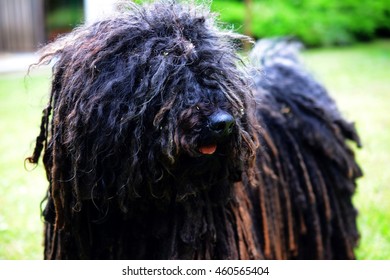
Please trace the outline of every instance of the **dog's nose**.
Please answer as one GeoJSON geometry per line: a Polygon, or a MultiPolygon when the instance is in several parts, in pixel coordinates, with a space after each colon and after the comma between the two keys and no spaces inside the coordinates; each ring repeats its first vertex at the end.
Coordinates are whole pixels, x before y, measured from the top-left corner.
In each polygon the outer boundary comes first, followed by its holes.
{"type": "Polygon", "coordinates": [[[233,116],[226,112],[221,110],[220,110],[212,114],[209,118],[209,126],[210,130],[218,136],[226,136],[230,134],[234,125],[234,120],[233,116]]]}

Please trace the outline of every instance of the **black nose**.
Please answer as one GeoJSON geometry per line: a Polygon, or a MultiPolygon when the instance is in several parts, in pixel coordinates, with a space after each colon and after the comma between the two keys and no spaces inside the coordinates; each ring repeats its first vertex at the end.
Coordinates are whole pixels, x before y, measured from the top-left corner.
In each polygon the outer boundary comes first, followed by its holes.
{"type": "Polygon", "coordinates": [[[221,110],[220,110],[212,114],[209,118],[209,129],[217,136],[226,136],[230,134],[231,134],[233,126],[234,126],[234,120],[233,116],[226,112],[221,110]]]}

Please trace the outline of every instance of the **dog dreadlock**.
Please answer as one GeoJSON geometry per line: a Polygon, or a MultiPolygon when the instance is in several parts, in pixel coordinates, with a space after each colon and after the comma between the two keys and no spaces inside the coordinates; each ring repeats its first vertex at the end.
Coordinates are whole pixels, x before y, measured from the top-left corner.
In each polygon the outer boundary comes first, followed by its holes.
{"type": "MultiPolygon", "coordinates": [[[[49,183],[46,208],[43,212],[45,219],[45,259],[170,259],[339,258],[354,258],[353,250],[358,238],[355,221],[356,212],[351,202],[356,178],[361,175],[351,150],[345,143],[346,139],[359,140],[353,126],[343,120],[325,90],[300,68],[289,46],[285,45],[286,55],[279,51],[260,58],[266,76],[254,74],[252,80],[239,68],[240,62],[233,43],[245,38],[217,28],[214,16],[202,8],[165,1],[143,6],[133,5],[119,16],[79,28],[45,48],[40,63],[56,59],[49,103],[44,111],[34,153],[28,160],[32,163],[38,163],[41,151],[49,183]]],[[[278,49],[269,45],[262,50],[278,49]]]]}
{"type": "Polygon", "coordinates": [[[353,152],[346,144],[347,138],[361,146],[359,138],[353,126],[342,118],[334,102],[323,87],[316,82],[303,68],[297,58],[298,45],[286,41],[272,40],[263,40],[257,44],[252,53],[252,59],[260,65],[265,77],[254,75],[256,94],[258,100],[258,118],[262,120],[262,150],[259,154],[258,165],[263,172],[259,179],[266,190],[262,192],[260,201],[271,201],[268,205],[262,206],[268,214],[263,217],[264,226],[269,230],[269,239],[265,246],[265,255],[280,258],[288,258],[292,255],[308,258],[354,258],[353,249],[359,237],[356,227],[356,211],[352,205],[351,198],[355,190],[355,180],[363,174],[354,160],[353,152]]]}

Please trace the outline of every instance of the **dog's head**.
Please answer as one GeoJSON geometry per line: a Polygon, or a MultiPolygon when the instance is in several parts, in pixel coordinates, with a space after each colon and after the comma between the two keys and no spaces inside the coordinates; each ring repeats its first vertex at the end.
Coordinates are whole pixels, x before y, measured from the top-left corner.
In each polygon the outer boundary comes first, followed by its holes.
{"type": "MultiPolygon", "coordinates": [[[[60,149],[66,160],[61,165],[69,180],[78,180],[77,186],[92,186],[87,191],[95,198],[94,192],[107,192],[111,195],[133,196],[142,195],[144,186],[148,186],[152,193],[160,192],[156,189],[162,181],[166,186],[182,185],[184,189],[173,191],[184,196],[200,186],[205,188],[218,182],[239,180],[243,169],[248,170],[254,158],[257,140],[254,132],[256,125],[251,112],[251,94],[243,71],[239,69],[240,62],[233,45],[242,37],[216,27],[213,14],[193,6],[157,3],[146,7],[133,7],[119,16],[77,29],[71,34],[46,47],[42,62],[56,56],[51,102],[53,110],[52,134],[48,142],[47,154],[53,153],[53,149],[60,149]]],[[[49,155],[46,164],[49,170],[56,164],[56,158],[49,155]]],[[[162,188],[161,195],[167,195],[166,189],[162,188]]]]}

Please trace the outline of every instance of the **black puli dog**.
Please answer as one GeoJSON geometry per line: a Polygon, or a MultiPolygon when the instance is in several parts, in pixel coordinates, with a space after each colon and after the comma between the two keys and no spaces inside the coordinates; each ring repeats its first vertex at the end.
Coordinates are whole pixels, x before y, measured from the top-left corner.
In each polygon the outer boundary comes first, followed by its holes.
{"type": "Polygon", "coordinates": [[[33,155],[27,160],[36,164],[42,152],[49,185],[43,216],[45,220],[45,259],[352,259],[359,235],[356,226],[356,211],[350,200],[356,188],[355,179],[362,174],[346,141],[350,139],[360,144],[353,125],[343,119],[325,89],[304,70],[296,58],[296,47],[285,42],[263,41],[254,49],[252,56],[258,67],[245,66],[235,49],[246,38],[218,27],[213,14],[196,5],[163,1],[142,6],[130,5],[119,15],[78,29],[44,48],[40,63],[54,62],[52,87],[48,106],[43,112],[40,132],[33,155]]]}

